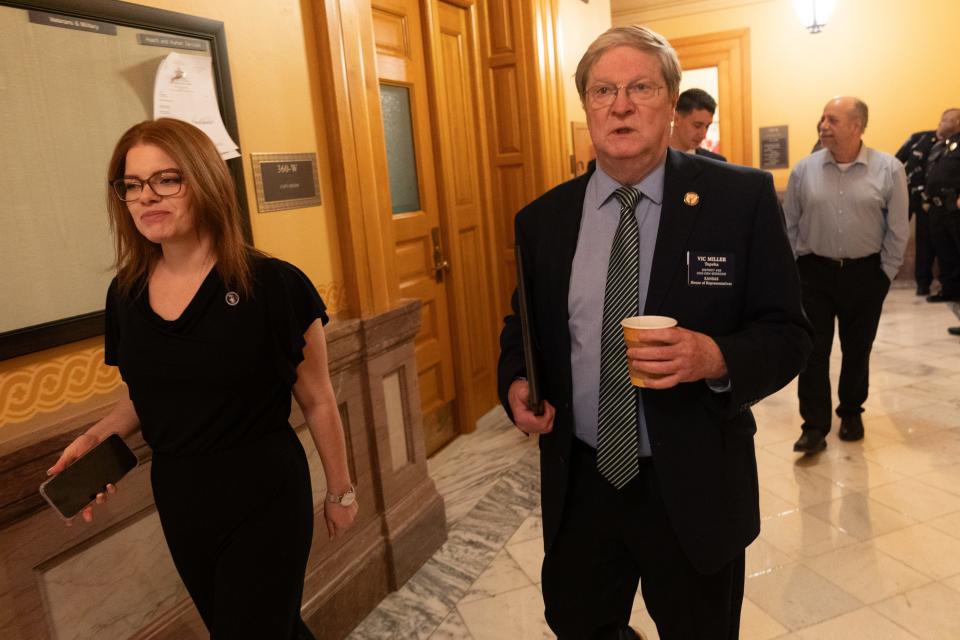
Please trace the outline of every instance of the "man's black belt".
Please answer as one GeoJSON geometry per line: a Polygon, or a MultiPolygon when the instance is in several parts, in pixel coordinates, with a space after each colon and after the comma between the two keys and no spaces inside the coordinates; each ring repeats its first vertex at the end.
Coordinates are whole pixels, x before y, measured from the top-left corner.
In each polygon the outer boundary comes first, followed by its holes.
{"type": "Polygon", "coordinates": [[[931,205],[949,212],[955,210],[954,204],[958,198],[957,189],[939,189],[940,195],[931,195],[925,190],[922,196],[925,201],[931,203],[931,205]]]}
{"type": "Polygon", "coordinates": [[[930,200],[934,206],[949,212],[956,210],[952,205],[956,200],[953,198],[941,198],[938,196],[934,196],[930,198],[930,200]]]}
{"type": "Polygon", "coordinates": [[[800,258],[808,258],[815,261],[835,267],[840,268],[849,267],[870,262],[879,263],[880,259],[880,254],[877,253],[866,256],[857,258],[833,258],[821,256],[814,254],[806,254],[800,258]]]}

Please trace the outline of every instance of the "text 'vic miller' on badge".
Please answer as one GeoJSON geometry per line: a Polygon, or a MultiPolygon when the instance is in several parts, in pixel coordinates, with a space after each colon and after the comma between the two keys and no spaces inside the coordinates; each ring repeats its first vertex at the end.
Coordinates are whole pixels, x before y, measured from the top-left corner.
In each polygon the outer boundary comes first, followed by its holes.
{"type": "Polygon", "coordinates": [[[687,251],[688,286],[702,286],[725,287],[733,286],[734,255],[714,253],[687,251]]]}

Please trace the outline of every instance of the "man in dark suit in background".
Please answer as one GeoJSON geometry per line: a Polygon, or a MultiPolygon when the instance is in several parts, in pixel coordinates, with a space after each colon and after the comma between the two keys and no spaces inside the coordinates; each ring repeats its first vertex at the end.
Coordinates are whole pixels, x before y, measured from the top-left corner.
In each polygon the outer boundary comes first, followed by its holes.
{"type": "Polygon", "coordinates": [[[515,234],[524,258],[526,288],[539,352],[545,413],[539,417],[529,410],[519,317],[507,316],[502,333],[498,376],[500,400],[521,431],[540,434],[542,507],[545,549],[542,584],[547,622],[561,640],[636,637],[627,625],[638,584],[662,640],[737,638],[744,585],[744,549],[759,534],[758,484],[753,439],[756,426],[749,406],[786,385],[802,369],[812,341],[801,307],[799,282],[770,174],[749,168],[722,164],[668,149],[681,72],[676,54],[664,38],[642,27],[615,27],[593,42],[577,67],[576,80],[597,155],[595,169],[544,194],[516,215],[515,234]],[[619,321],[640,312],[674,317],[680,326],[648,332],[657,345],[625,349],[619,321]],[[643,390],[631,385],[627,369],[647,379],[643,390]]]}
{"type": "Polygon", "coordinates": [[[692,88],[680,93],[676,105],[670,141],[670,146],[677,150],[692,153],[720,161],[727,161],[724,156],[701,147],[716,112],[717,104],[713,97],[701,89],[692,88]]]}

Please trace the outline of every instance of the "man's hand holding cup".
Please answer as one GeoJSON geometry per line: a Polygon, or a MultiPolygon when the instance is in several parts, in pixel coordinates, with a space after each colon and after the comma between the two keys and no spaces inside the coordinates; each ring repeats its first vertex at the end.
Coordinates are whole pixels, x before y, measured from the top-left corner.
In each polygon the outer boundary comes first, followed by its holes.
{"type": "Polygon", "coordinates": [[[713,339],[704,334],[678,327],[676,319],[664,316],[633,316],[620,322],[623,329],[631,381],[635,386],[656,389],[670,388],[680,383],[706,379],[720,379],[727,375],[726,365],[721,352],[713,339]]]}

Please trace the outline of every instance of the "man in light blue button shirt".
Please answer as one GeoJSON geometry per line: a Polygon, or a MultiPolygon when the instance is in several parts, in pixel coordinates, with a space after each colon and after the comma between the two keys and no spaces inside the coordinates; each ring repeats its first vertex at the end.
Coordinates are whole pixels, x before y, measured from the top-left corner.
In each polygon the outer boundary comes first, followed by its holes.
{"type": "Polygon", "coordinates": [[[507,316],[501,336],[498,388],[501,402],[520,430],[540,435],[542,505],[545,553],[542,582],[546,621],[561,640],[636,638],[627,625],[638,586],[642,580],[643,599],[662,640],[729,640],[737,637],[744,584],[744,549],[759,534],[759,502],[751,404],[785,386],[803,367],[811,342],[800,302],[799,281],[770,174],[750,168],[714,162],[667,148],[681,79],[677,55],[663,37],[642,27],[615,27],[593,42],[579,64],[576,79],[597,156],[595,169],[544,194],[516,215],[515,237],[523,259],[530,324],[545,411],[540,417],[531,412],[519,316],[507,316]],[[679,326],[648,332],[654,346],[625,348],[610,309],[673,317],[679,326]],[[613,432],[618,444],[614,463],[603,454],[613,432]],[[644,388],[631,387],[628,369],[644,379],[644,388]]]}
{"type": "Polygon", "coordinates": [[[820,138],[824,148],[800,161],[791,172],[784,203],[787,231],[799,266],[804,307],[814,329],[814,348],[806,369],[799,375],[798,394],[803,426],[793,450],[809,455],[824,450],[831,425],[831,396],[829,362],[836,322],[839,328],[842,359],[836,411],[841,420],[839,438],[853,442],[865,436],[861,416],[868,392],[869,357],[885,297],[902,262],[909,234],[907,182],[903,165],[893,156],[866,147],[861,140],[869,117],[866,104],[854,97],[837,97],[826,103],[820,125],[820,138]]]}

